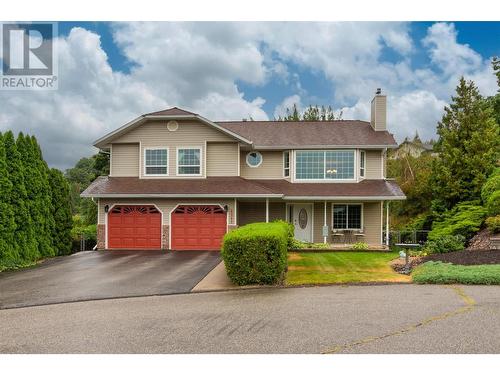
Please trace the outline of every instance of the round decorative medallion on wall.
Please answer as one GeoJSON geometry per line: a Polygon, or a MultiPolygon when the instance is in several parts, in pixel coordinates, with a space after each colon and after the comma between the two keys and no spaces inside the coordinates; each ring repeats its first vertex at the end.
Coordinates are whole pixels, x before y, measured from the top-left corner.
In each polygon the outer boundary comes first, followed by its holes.
{"type": "Polygon", "coordinates": [[[172,120],[167,123],[167,129],[170,131],[176,131],[178,129],[179,125],[177,121],[172,120]]]}
{"type": "Polygon", "coordinates": [[[307,211],[303,208],[299,211],[298,219],[300,228],[303,229],[305,229],[307,225],[308,219],[307,211]]]}
{"type": "Polygon", "coordinates": [[[256,151],[251,151],[253,152],[249,152],[246,156],[246,162],[248,166],[254,168],[260,166],[260,165],[262,162],[263,158],[261,153],[256,151]]]}

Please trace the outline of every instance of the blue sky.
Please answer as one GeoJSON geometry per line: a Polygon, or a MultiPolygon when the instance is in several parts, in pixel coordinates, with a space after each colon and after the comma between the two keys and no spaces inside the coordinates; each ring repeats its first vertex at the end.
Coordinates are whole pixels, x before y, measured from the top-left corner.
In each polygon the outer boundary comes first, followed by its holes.
{"type": "Polygon", "coordinates": [[[0,131],[7,129],[35,134],[39,139],[48,163],[62,169],[69,167],[79,158],[96,152],[91,146],[94,140],[141,114],[174,106],[186,108],[213,120],[237,120],[242,118],[271,119],[283,113],[286,107],[296,104],[302,109],[311,104],[330,105],[337,111],[342,111],[344,119],[368,119],[370,101],[376,88],[381,87],[388,97],[388,128],[400,140],[417,132],[425,139],[435,137],[436,122],[441,118],[444,106],[448,103],[460,76],[475,80],[483,95],[493,95],[498,88],[489,63],[491,56],[500,54],[500,22],[445,22],[346,22],[324,23],[308,22],[260,23],[216,22],[162,22],[150,23],[60,22],[58,28],[59,89],[55,92],[0,92],[0,131]]]}
{"type": "MultiPolygon", "coordinates": [[[[457,41],[462,44],[468,44],[485,59],[495,55],[500,55],[500,22],[453,22],[457,31],[457,41]]],[[[129,73],[134,64],[126,58],[114,41],[112,28],[110,23],[100,22],[60,22],[59,27],[59,33],[67,36],[73,27],[82,27],[100,35],[102,47],[108,56],[109,63],[114,70],[129,73]]],[[[320,71],[314,71],[289,62],[288,66],[290,71],[298,75],[302,87],[307,91],[309,100],[303,104],[335,105],[331,99],[335,89],[325,78],[324,74],[320,71]]],[[[248,100],[260,96],[266,98],[266,102],[263,107],[269,117],[273,117],[275,107],[281,102],[284,97],[296,92],[296,89],[293,84],[286,84],[278,79],[271,79],[264,85],[257,85],[248,84],[242,81],[236,81],[248,100]]],[[[410,34],[417,47],[412,62],[413,68],[429,67],[430,63],[429,56],[423,48],[418,48],[419,41],[426,36],[427,30],[434,22],[412,22],[410,34]]],[[[402,57],[387,47],[380,60],[395,62],[399,61],[402,57]]]]}

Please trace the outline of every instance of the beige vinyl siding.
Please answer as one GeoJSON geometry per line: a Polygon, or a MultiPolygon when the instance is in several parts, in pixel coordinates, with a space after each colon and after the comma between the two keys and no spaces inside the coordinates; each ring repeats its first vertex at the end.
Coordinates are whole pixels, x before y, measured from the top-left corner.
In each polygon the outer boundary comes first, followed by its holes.
{"type": "Polygon", "coordinates": [[[207,143],[207,151],[206,160],[207,176],[238,176],[238,151],[239,153],[238,143],[207,143]]]}
{"type": "Polygon", "coordinates": [[[163,219],[163,224],[168,225],[170,221],[170,213],[176,205],[181,204],[219,204],[223,206],[228,205],[228,224],[235,224],[234,209],[234,199],[139,199],[134,198],[112,199],[106,199],[102,198],[99,200],[98,211],[98,224],[105,224],[105,215],[104,208],[107,204],[110,208],[115,204],[125,205],[130,204],[142,204],[146,205],[150,204],[154,204],[161,210],[163,219]]]}
{"type": "Polygon", "coordinates": [[[133,144],[114,144],[111,150],[111,176],[116,177],[138,177],[139,173],[139,143],[133,144]]]}
{"type": "MultiPolygon", "coordinates": [[[[168,147],[169,151],[168,158],[169,176],[160,178],[168,178],[177,177],[176,163],[177,153],[177,148],[184,146],[189,146],[200,147],[202,150],[202,177],[205,177],[205,164],[203,160],[206,156],[205,142],[234,142],[234,139],[223,133],[202,123],[195,121],[178,121],[179,125],[178,130],[172,132],[167,129],[166,125],[166,121],[154,121],[147,122],[134,129],[120,137],[113,142],[113,147],[118,143],[122,143],[141,142],[141,177],[144,177],[144,149],[148,147],[168,147]]],[[[186,176],[179,176],[185,179],[186,176]]]]}
{"type": "MultiPolygon", "coordinates": [[[[238,202],[238,225],[240,226],[256,222],[265,222],[265,218],[266,208],[265,201],[253,201],[251,202],[238,202]]],[[[269,221],[281,220],[285,220],[286,217],[285,212],[285,202],[269,202],[269,221]]]]}
{"type": "Polygon", "coordinates": [[[253,168],[248,166],[246,162],[246,157],[248,152],[240,152],[240,173],[241,177],[251,179],[279,179],[283,178],[283,151],[259,151],[262,155],[263,159],[261,165],[257,167],[253,168]]]}
{"type": "MultiPolygon", "coordinates": [[[[324,202],[314,202],[314,214],[313,237],[313,242],[320,242],[318,243],[324,242],[323,234],[324,218],[324,202]]],[[[332,225],[331,220],[331,210],[332,206],[331,202],[327,202],[326,208],[327,214],[326,219],[327,217],[327,224],[329,228],[329,234],[327,237],[327,241],[330,242],[331,240],[331,229],[332,225]]]]}
{"type": "Polygon", "coordinates": [[[383,168],[382,159],[382,150],[366,150],[366,179],[382,179],[382,166],[383,168]]]}
{"type": "Polygon", "coordinates": [[[371,245],[380,245],[381,243],[381,202],[365,202],[363,206],[363,221],[365,237],[365,242],[371,245]]]}

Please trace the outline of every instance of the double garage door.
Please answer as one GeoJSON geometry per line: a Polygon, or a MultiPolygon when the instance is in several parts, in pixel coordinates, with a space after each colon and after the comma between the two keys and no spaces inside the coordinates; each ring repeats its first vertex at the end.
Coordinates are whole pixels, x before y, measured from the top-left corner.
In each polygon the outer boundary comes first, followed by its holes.
{"type": "MultiPolygon", "coordinates": [[[[227,224],[226,212],[218,205],[192,205],[179,206],[171,213],[170,224],[170,232],[171,250],[220,250],[222,238],[226,232],[227,224]]],[[[153,206],[147,205],[145,206],[115,206],[108,214],[108,249],[161,249],[162,221],[161,213],[153,206]]]]}

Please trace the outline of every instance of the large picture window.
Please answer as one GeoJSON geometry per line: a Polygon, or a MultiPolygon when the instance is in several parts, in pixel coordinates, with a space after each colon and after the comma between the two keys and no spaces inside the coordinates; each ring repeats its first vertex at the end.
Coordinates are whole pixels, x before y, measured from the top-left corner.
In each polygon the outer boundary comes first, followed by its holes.
{"type": "Polygon", "coordinates": [[[362,204],[333,204],[333,220],[332,227],[335,229],[362,229],[362,204]]]}
{"type": "Polygon", "coordinates": [[[145,175],[168,175],[168,148],[159,148],[157,149],[145,149],[145,175]]]}
{"type": "Polygon", "coordinates": [[[179,148],[177,151],[177,169],[178,167],[177,175],[201,175],[201,148],[179,148]]]}
{"type": "Polygon", "coordinates": [[[354,179],[354,150],[344,150],[340,151],[296,151],[296,168],[295,177],[299,180],[350,180],[354,179]]]}

